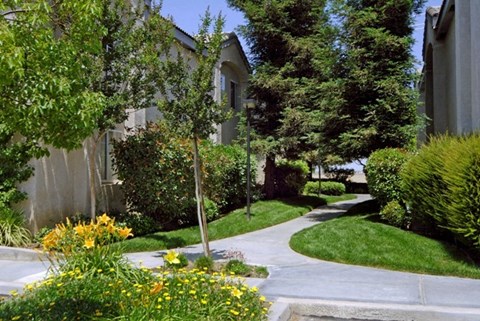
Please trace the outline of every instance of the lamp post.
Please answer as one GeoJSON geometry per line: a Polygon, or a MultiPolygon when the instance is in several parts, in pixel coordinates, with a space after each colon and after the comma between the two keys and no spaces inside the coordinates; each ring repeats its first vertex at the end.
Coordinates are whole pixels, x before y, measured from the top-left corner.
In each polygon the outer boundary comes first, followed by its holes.
{"type": "Polygon", "coordinates": [[[246,212],[247,220],[250,220],[250,209],[251,201],[250,203],[251,197],[251,160],[250,137],[250,128],[251,130],[250,122],[251,110],[255,108],[257,102],[253,99],[245,99],[243,105],[246,110],[247,120],[247,135],[246,139],[247,143],[247,208],[246,212]]]}

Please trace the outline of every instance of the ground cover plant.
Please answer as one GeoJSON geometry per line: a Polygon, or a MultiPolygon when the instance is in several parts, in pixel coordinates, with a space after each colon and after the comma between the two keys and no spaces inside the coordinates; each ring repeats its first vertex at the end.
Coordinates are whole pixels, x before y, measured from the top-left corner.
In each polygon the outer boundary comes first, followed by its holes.
{"type": "Polygon", "coordinates": [[[44,281],[28,285],[23,294],[12,293],[12,298],[0,303],[0,320],[166,320],[210,320],[214,321],[233,320],[267,320],[268,305],[255,287],[249,288],[239,279],[232,279],[231,274],[218,273],[208,274],[203,270],[197,269],[190,271],[175,267],[180,263],[179,254],[170,250],[163,259],[172,269],[160,268],[162,273],[156,274],[145,268],[136,268],[126,262],[116,249],[110,246],[116,237],[125,238],[131,233],[128,227],[116,227],[113,220],[104,214],[96,222],[75,224],[70,223],[59,225],[43,239],[45,249],[63,254],[58,261],[53,261],[57,271],[44,281]]]}
{"type": "Polygon", "coordinates": [[[441,275],[446,275],[475,278],[480,278],[480,269],[462,250],[448,243],[432,239],[382,223],[378,215],[378,208],[374,209],[363,206],[363,210],[359,211],[355,207],[345,215],[296,233],[290,241],[290,246],[296,251],[308,256],[320,259],[342,263],[375,267],[403,271],[441,275]]]}
{"type": "MultiPolygon", "coordinates": [[[[242,234],[285,222],[303,215],[315,208],[321,205],[338,201],[352,199],[356,197],[350,194],[346,194],[342,196],[325,196],[321,197],[309,196],[301,196],[277,200],[259,201],[253,204],[251,208],[251,220],[247,221],[245,215],[245,209],[238,209],[223,217],[215,221],[208,224],[209,236],[211,240],[220,239],[242,234]]],[[[200,243],[200,238],[197,226],[168,232],[160,232],[128,240],[122,243],[123,251],[130,252],[151,251],[163,249],[180,247],[192,244],[196,244],[200,243]]]]}

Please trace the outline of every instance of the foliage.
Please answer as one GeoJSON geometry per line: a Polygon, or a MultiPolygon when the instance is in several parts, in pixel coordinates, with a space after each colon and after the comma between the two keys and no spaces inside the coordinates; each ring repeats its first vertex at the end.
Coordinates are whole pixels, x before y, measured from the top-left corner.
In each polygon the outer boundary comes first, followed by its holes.
{"type": "Polygon", "coordinates": [[[325,169],[325,174],[328,178],[338,182],[346,183],[349,179],[351,177],[355,174],[355,170],[350,168],[344,168],[336,166],[325,166],[324,171],[325,169]]]}
{"type": "Polygon", "coordinates": [[[275,155],[279,155],[291,159],[297,159],[301,153],[317,148],[316,137],[319,116],[318,109],[322,94],[322,82],[329,78],[334,60],[333,39],[333,29],[328,22],[328,15],[326,11],[326,1],[310,0],[276,0],[272,1],[242,0],[228,0],[229,6],[242,12],[247,22],[240,30],[248,44],[255,71],[250,80],[250,94],[259,102],[252,112],[252,147],[259,153],[267,156],[264,188],[267,199],[274,198],[275,155]]]}
{"type": "Polygon", "coordinates": [[[228,261],[226,265],[225,266],[225,270],[230,273],[230,272],[235,274],[236,275],[244,275],[249,271],[249,267],[242,261],[240,260],[235,259],[228,261]]]}
{"type": "Polygon", "coordinates": [[[138,212],[123,212],[113,213],[109,213],[115,220],[117,224],[122,227],[128,226],[132,229],[132,233],[136,236],[140,236],[150,234],[155,232],[159,230],[159,227],[156,221],[150,217],[145,215],[138,212]]]}
{"type": "Polygon", "coordinates": [[[120,278],[127,278],[131,276],[132,271],[124,261],[125,260],[119,251],[115,248],[109,245],[115,242],[124,240],[133,235],[130,228],[116,226],[114,220],[105,214],[97,218],[96,222],[92,221],[88,224],[81,222],[73,225],[68,218],[66,223],[57,224],[55,228],[45,236],[42,243],[44,250],[51,252],[54,258],[52,262],[57,269],[63,272],[78,270],[82,275],[92,275],[105,271],[116,272],[120,278]]]}
{"type": "Polygon", "coordinates": [[[29,231],[25,226],[26,222],[23,213],[20,212],[7,207],[0,206],[0,245],[7,246],[19,247],[27,245],[31,240],[31,235],[29,231]]]}
{"type": "Polygon", "coordinates": [[[405,226],[407,222],[406,211],[404,207],[396,200],[392,200],[387,203],[380,211],[380,216],[390,225],[401,228],[405,226]]]}
{"type": "MultiPolygon", "coordinates": [[[[209,223],[209,231],[212,240],[220,239],[250,232],[285,222],[303,215],[321,205],[344,200],[355,199],[354,195],[345,194],[339,197],[335,196],[324,197],[304,196],[266,201],[259,201],[251,205],[251,212],[252,214],[250,222],[245,220],[245,208],[238,209],[213,222],[209,223]]],[[[158,232],[154,234],[143,237],[137,237],[120,244],[123,251],[129,252],[152,251],[164,249],[182,247],[193,244],[197,244],[201,241],[199,233],[198,227],[191,227],[168,232],[158,232]]],[[[232,256],[231,258],[241,259],[241,257],[232,256]]]]}
{"type": "Polygon", "coordinates": [[[332,182],[328,181],[319,183],[320,182],[316,181],[318,182],[308,181],[305,186],[303,192],[306,195],[320,195],[320,193],[326,195],[335,195],[337,196],[345,194],[346,188],[343,183],[336,182],[332,182]]]}
{"type": "Polygon", "coordinates": [[[199,270],[202,271],[210,272],[214,269],[213,268],[214,263],[212,258],[208,256],[199,256],[194,262],[194,267],[199,270]]]}
{"type": "Polygon", "coordinates": [[[339,196],[344,194],[346,190],[346,188],[344,184],[339,182],[332,182],[326,181],[328,182],[322,182],[320,187],[321,191],[322,194],[329,195],[339,196]]]}
{"type": "Polygon", "coordinates": [[[309,169],[308,164],[305,162],[300,160],[294,161],[282,160],[277,162],[275,173],[275,194],[281,197],[286,197],[300,195],[308,179],[309,169]]]}
{"type": "Polygon", "coordinates": [[[370,194],[377,199],[381,206],[384,206],[388,203],[395,200],[401,202],[402,202],[401,180],[400,173],[404,165],[408,160],[410,156],[406,151],[398,149],[387,148],[387,149],[378,150],[372,153],[369,158],[366,165],[365,170],[367,180],[370,194]]]}
{"type": "Polygon", "coordinates": [[[50,144],[56,147],[71,149],[78,147],[84,139],[92,133],[96,126],[96,120],[104,108],[105,99],[102,93],[95,91],[90,85],[101,71],[97,58],[101,55],[102,47],[101,39],[106,33],[105,28],[98,24],[103,12],[100,1],[86,1],[66,0],[53,3],[47,0],[32,1],[28,0],[7,0],[0,3],[0,40],[2,44],[2,54],[0,58],[0,124],[8,129],[8,132],[21,134],[29,142],[50,144]]]}
{"type": "Polygon", "coordinates": [[[434,218],[437,228],[445,228],[450,230],[462,241],[471,246],[480,247],[480,191],[480,165],[479,161],[480,155],[480,134],[473,134],[465,137],[451,137],[445,136],[431,139],[429,143],[421,148],[418,154],[407,163],[401,175],[404,181],[404,192],[407,203],[415,216],[434,218]]]}
{"type": "Polygon", "coordinates": [[[176,221],[187,221],[191,219],[189,213],[193,207],[194,183],[190,174],[192,163],[192,158],[189,150],[188,141],[179,138],[170,131],[165,123],[149,124],[145,129],[139,129],[137,133],[127,136],[125,140],[115,142],[113,163],[119,179],[123,181],[122,187],[127,203],[132,210],[154,218],[163,226],[167,226],[176,221]]]}
{"type": "Polygon", "coordinates": [[[413,18],[414,14],[419,14],[425,0],[383,0],[379,1],[361,0],[337,0],[337,20],[340,24],[343,32],[337,41],[341,45],[342,53],[339,57],[335,70],[336,77],[330,82],[325,100],[321,130],[321,145],[325,154],[337,156],[345,162],[368,157],[372,151],[389,147],[394,148],[414,148],[418,125],[417,100],[414,87],[415,71],[411,50],[412,44],[413,18]]]}
{"type": "MultiPolygon", "coordinates": [[[[204,173],[204,186],[207,197],[218,204],[220,212],[224,212],[240,206],[244,204],[246,200],[246,185],[247,157],[246,152],[240,145],[217,145],[208,140],[204,140],[200,146],[200,153],[203,159],[204,173]]],[[[256,171],[256,161],[251,158],[251,181],[252,187],[255,183],[256,171]]]]}
{"type": "Polygon", "coordinates": [[[349,212],[342,216],[322,223],[294,234],[290,241],[290,245],[295,251],[313,258],[347,264],[360,265],[393,270],[436,275],[445,275],[474,278],[480,278],[480,269],[463,250],[451,244],[423,236],[378,222],[377,212],[363,213],[357,216],[349,212]]]}
{"type": "MultiPolygon", "coordinates": [[[[179,137],[169,129],[166,123],[161,122],[156,124],[150,124],[144,129],[139,129],[136,134],[127,136],[125,140],[116,142],[114,150],[114,165],[118,173],[118,177],[123,181],[122,187],[128,203],[132,209],[154,218],[165,227],[173,227],[184,224],[191,224],[194,220],[194,179],[191,174],[191,169],[193,165],[190,147],[187,141],[179,137]]],[[[200,154],[203,158],[202,167],[204,176],[205,202],[205,209],[208,222],[218,218],[219,213],[242,205],[245,201],[246,189],[246,153],[240,146],[236,145],[227,146],[214,144],[206,139],[200,143],[200,154]]]]}

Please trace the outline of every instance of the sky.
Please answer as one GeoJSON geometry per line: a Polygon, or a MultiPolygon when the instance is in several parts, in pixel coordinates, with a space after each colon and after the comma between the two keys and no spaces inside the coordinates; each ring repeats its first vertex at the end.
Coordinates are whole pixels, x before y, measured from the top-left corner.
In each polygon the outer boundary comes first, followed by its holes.
{"type": "MultiPolygon", "coordinates": [[[[226,0],[163,0],[162,14],[172,16],[177,26],[191,34],[195,34],[198,29],[200,18],[208,7],[212,14],[216,15],[220,12],[225,16],[226,22],[224,30],[228,32],[233,31],[240,25],[245,23],[242,13],[228,8],[226,0]]],[[[428,0],[425,6],[425,10],[419,15],[415,17],[415,33],[414,31],[415,44],[413,48],[413,52],[418,62],[416,65],[419,69],[421,66],[422,54],[423,32],[425,17],[425,11],[428,6],[440,6],[443,0],[428,0]]],[[[245,43],[244,39],[239,38],[245,50],[248,54],[248,48],[245,43]]]]}

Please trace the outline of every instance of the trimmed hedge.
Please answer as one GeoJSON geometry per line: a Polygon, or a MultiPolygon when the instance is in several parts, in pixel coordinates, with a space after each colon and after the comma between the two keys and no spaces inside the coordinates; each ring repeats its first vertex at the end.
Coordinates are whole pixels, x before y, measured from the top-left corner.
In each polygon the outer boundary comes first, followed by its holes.
{"type": "Polygon", "coordinates": [[[430,217],[434,219],[438,228],[445,228],[451,231],[462,241],[468,245],[480,247],[480,135],[476,133],[469,136],[459,137],[444,136],[431,139],[430,143],[422,148],[417,155],[408,162],[402,171],[401,175],[404,181],[404,191],[405,199],[415,215],[430,217]]]}
{"type": "Polygon", "coordinates": [[[321,194],[327,195],[332,195],[337,196],[345,194],[346,190],[346,188],[344,184],[339,182],[331,182],[329,181],[325,182],[321,182],[321,186],[320,187],[318,182],[309,181],[305,186],[304,189],[304,194],[316,194],[316,195],[320,194],[319,192],[321,192],[321,194]]]}
{"type": "Polygon", "coordinates": [[[396,201],[401,202],[402,200],[400,171],[404,165],[408,160],[410,156],[405,150],[388,148],[387,149],[377,150],[370,155],[365,168],[366,177],[370,194],[376,199],[382,207],[392,201],[396,201]]]}

